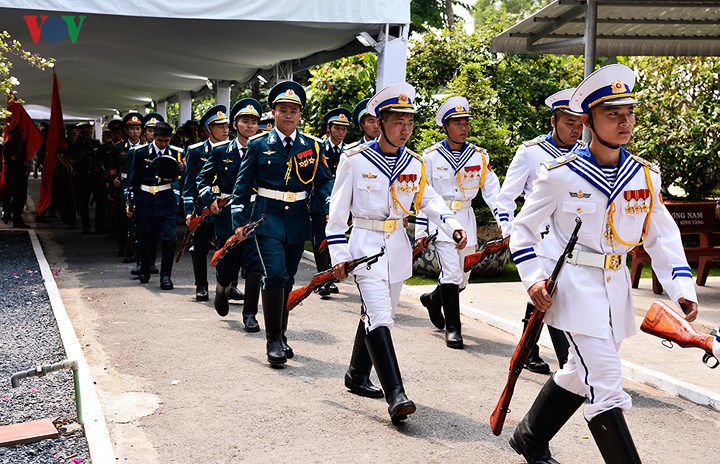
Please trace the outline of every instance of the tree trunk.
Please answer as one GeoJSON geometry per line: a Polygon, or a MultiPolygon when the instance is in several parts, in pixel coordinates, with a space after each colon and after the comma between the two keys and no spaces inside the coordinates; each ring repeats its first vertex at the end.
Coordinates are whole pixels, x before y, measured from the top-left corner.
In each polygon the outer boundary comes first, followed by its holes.
{"type": "Polygon", "coordinates": [[[452,0],[444,0],[445,4],[445,17],[446,15],[448,29],[453,30],[454,30],[455,21],[454,17],[453,8],[453,4],[452,0]]]}

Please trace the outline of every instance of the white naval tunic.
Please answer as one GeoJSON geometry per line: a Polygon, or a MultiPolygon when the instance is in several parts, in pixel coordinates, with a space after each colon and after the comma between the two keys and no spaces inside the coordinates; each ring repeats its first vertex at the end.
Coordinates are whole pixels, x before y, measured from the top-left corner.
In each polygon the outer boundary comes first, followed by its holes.
{"type": "MultiPolygon", "coordinates": [[[[532,140],[524,142],[517,150],[509,166],[506,176],[496,200],[497,208],[496,215],[499,221],[502,232],[503,238],[509,236],[514,218],[517,198],[524,193],[526,198],[532,191],[532,184],[537,179],[539,170],[542,163],[547,162],[564,155],[578,147],[583,146],[582,141],[569,148],[558,147],[555,143],[551,133],[539,136],[532,140]]],[[[545,230],[544,224],[541,231],[545,230]]]]}
{"type": "MultiPolygon", "coordinates": [[[[395,283],[401,282],[412,276],[412,248],[404,228],[400,226],[393,232],[385,232],[353,227],[349,242],[346,238],[347,220],[350,213],[353,217],[381,221],[392,219],[402,220],[407,214],[402,209],[409,211],[419,189],[423,164],[419,156],[402,147],[394,166],[390,171],[377,142],[371,142],[345,152],[341,157],[330,201],[329,219],[326,229],[327,239],[333,265],[376,253],[384,246],[386,254],[369,269],[359,268],[354,271],[355,275],[365,275],[395,283]],[[403,208],[395,207],[390,188],[394,184],[396,196],[403,208]]],[[[463,225],[455,219],[453,213],[430,185],[426,185],[420,209],[450,237],[455,230],[463,229],[463,225]]]]}
{"type": "MultiPolygon", "coordinates": [[[[611,206],[615,204],[614,226],[620,238],[627,243],[639,243],[647,213],[637,209],[627,210],[628,206],[650,206],[649,190],[653,191],[653,205],[644,246],[652,260],[652,266],[663,286],[675,302],[681,297],[697,302],[692,275],[685,257],[678,227],[661,201],[661,182],[658,170],[622,149],[617,180],[613,186],[609,185],[587,147],[578,149],[565,159],[559,158],[541,168],[533,189],[512,227],[510,246],[513,258],[526,288],[548,278],[574,227],[577,215],[583,220],[575,250],[606,254],[625,254],[634,248],[613,240],[614,249],[605,232],[609,231],[608,216],[611,206]],[[553,256],[542,256],[538,252],[540,226],[548,220],[558,245],[553,256]],[[651,188],[646,180],[646,171],[652,180],[651,188]],[[632,198],[647,196],[643,201],[632,198]]],[[[567,263],[560,274],[553,305],[544,318],[548,324],[561,330],[619,341],[636,333],[629,272],[624,264],[617,271],[567,263]]]]}
{"type": "MultiPolygon", "coordinates": [[[[495,216],[497,210],[495,202],[500,188],[499,180],[491,168],[489,156],[486,150],[466,142],[460,153],[451,151],[446,139],[427,149],[423,156],[427,171],[428,181],[448,205],[454,202],[463,205],[461,209],[452,210],[454,215],[468,233],[468,246],[462,250],[456,250],[451,236],[440,230],[436,242],[436,248],[441,268],[439,283],[457,284],[463,288],[467,285],[469,274],[462,271],[465,256],[475,251],[477,243],[477,225],[474,211],[470,203],[480,191],[484,200],[495,216]]],[[[420,213],[416,220],[417,233],[415,238],[420,238],[433,233],[439,228],[427,222],[427,217],[420,213]]]]}

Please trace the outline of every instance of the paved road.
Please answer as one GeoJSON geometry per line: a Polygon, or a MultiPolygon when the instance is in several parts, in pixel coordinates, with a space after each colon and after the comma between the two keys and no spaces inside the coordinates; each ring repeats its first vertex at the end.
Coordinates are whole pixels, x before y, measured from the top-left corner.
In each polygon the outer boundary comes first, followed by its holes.
{"type": "MultiPolygon", "coordinates": [[[[51,267],[58,270],[59,289],[91,366],[119,462],[143,463],[326,462],[442,462],[523,463],[506,441],[547,377],[523,372],[502,437],[494,437],[487,421],[506,379],[507,365],[517,340],[509,334],[468,318],[464,319],[465,351],[445,349],[442,332],[432,329],[423,309],[412,296],[403,295],[393,333],[407,392],[419,408],[403,427],[395,427],[389,422],[384,401],[357,397],[346,391],[341,380],[348,363],[360,300],[351,284],[341,283],[341,294],[323,303],[314,295],[291,314],[288,336],[297,356],[283,369],[271,369],[265,361],[263,332],[249,335],[242,330],[240,306],[233,307],[228,318],[218,318],[210,304],[195,303],[189,258],[185,257],[175,271],[175,291],[162,292],[156,275],[145,287],[129,277],[130,266],[114,258],[114,243],[105,237],[46,227],[37,231],[51,267]]],[[[720,444],[715,438],[720,428],[718,412],[665,394],[647,386],[625,382],[636,407],[626,416],[644,462],[681,464],[708,461],[720,454],[720,444]]],[[[555,457],[562,463],[598,463],[602,461],[581,414],[576,414],[551,444],[555,457]]],[[[314,269],[303,262],[297,281],[306,283],[314,269]]],[[[487,285],[488,297],[494,287],[487,285]]]]}

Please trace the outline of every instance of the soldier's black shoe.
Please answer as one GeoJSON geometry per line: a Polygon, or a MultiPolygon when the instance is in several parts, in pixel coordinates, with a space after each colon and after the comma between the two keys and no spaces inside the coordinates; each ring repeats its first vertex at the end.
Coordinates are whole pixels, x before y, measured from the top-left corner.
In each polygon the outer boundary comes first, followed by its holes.
{"type": "Polygon", "coordinates": [[[372,384],[369,378],[369,374],[356,371],[352,366],[345,372],[344,382],[347,389],[360,396],[372,398],[383,398],[384,394],[382,390],[372,384]]]}
{"type": "Polygon", "coordinates": [[[23,221],[21,220],[19,221],[14,220],[13,223],[13,228],[25,229],[29,229],[31,227],[28,225],[23,221]]]}
{"type": "Polygon", "coordinates": [[[139,280],[141,284],[145,284],[149,282],[150,278],[150,274],[149,273],[145,274],[141,273],[137,275],[139,275],[139,280]]]}
{"type": "Polygon", "coordinates": [[[396,425],[407,419],[408,415],[412,414],[416,411],[416,407],[413,401],[408,399],[404,393],[395,397],[394,401],[388,408],[388,412],[391,418],[392,423],[396,425]]]}
{"type": "Polygon", "coordinates": [[[10,216],[11,215],[7,212],[3,212],[2,216],[2,220],[5,224],[9,224],[10,216]]]}
{"type": "Polygon", "coordinates": [[[327,287],[326,285],[322,285],[316,289],[316,293],[317,292],[319,296],[324,297],[330,296],[330,291],[327,287]]]}
{"type": "Polygon", "coordinates": [[[196,289],[195,297],[196,301],[209,301],[209,296],[208,287],[206,286],[197,286],[196,289]]]}
{"type": "Polygon", "coordinates": [[[232,286],[231,286],[229,290],[228,297],[229,300],[238,301],[244,300],[244,293],[237,288],[232,286]]]}
{"type": "Polygon", "coordinates": [[[150,274],[158,274],[159,272],[159,271],[154,263],[150,267],[150,274]]]}
{"type": "Polygon", "coordinates": [[[550,368],[548,364],[539,356],[539,350],[537,344],[531,352],[525,365],[526,369],[531,372],[545,375],[550,374],[550,368]]]}
{"type": "Polygon", "coordinates": [[[216,284],[215,294],[214,299],[214,307],[218,315],[225,317],[229,312],[229,307],[227,295],[228,287],[224,287],[218,284],[216,284]]]}
{"type": "Polygon", "coordinates": [[[162,275],[160,279],[160,288],[163,290],[172,290],[174,287],[170,275],[162,275]]]}
{"type": "Polygon", "coordinates": [[[251,333],[260,332],[260,327],[256,318],[254,314],[243,314],[243,322],[245,331],[251,333]]]}
{"type": "Polygon", "coordinates": [[[330,283],[326,285],[326,287],[332,295],[333,294],[338,294],[339,292],[339,290],[337,286],[332,282],[330,282],[330,283]]]}
{"type": "Polygon", "coordinates": [[[535,454],[530,454],[522,445],[522,441],[516,440],[515,434],[509,439],[509,443],[513,450],[524,457],[529,464],[560,464],[559,462],[552,458],[549,449],[545,452],[540,451],[535,454]]]}
{"type": "Polygon", "coordinates": [[[138,262],[135,267],[130,271],[131,275],[137,276],[141,276],[142,273],[141,266],[138,262]]]}
{"type": "Polygon", "coordinates": [[[461,333],[459,331],[453,330],[448,329],[445,334],[446,346],[453,349],[463,349],[464,343],[461,333]]]}
{"type": "Polygon", "coordinates": [[[442,304],[440,292],[440,288],[439,284],[433,292],[432,292],[421,295],[420,300],[423,305],[428,311],[429,316],[432,323],[437,329],[445,329],[445,319],[442,313],[442,304]]]}
{"type": "Polygon", "coordinates": [[[294,352],[292,348],[288,345],[286,336],[283,334],[281,338],[282,348],[285,354],[287,359],[292,359],[294,356],[294,352]]]}

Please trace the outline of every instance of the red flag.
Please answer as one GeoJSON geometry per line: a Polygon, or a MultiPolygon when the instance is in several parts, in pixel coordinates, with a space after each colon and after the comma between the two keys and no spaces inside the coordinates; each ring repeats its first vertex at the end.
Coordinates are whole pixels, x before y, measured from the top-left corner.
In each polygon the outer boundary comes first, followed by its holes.
{"type": "Polygon", "coordinates": [[[51,201],[53,173],[55,172],[56,156],[58,150],[67,148],[64,125],[63,115],[59,91],[59,84],[56,73],[53,73],[52,96],[49,130],[46,143],[46,152],[42,175],[42,179],[37,210],[38,215],[41,215],[50,207],[51,201]]]}
{"type": "MultiPolygon", "coordinates": [[[[12,94],[8,93],[6,96],[6,108],[10,113],[5,120],[4,142],[8,142],[11,132],[18,126],[21,131],[21,136],[24,142],[26,155],[26,163],[30,161],[42,144],[43,140],[42,135],[33,121],[19,102],[17,102],[12,94]]],[[[3,161],[2,171],[0,174],[0,197],[4,198],[6,193],[5,170],[5,164],[3,161]]]]}

